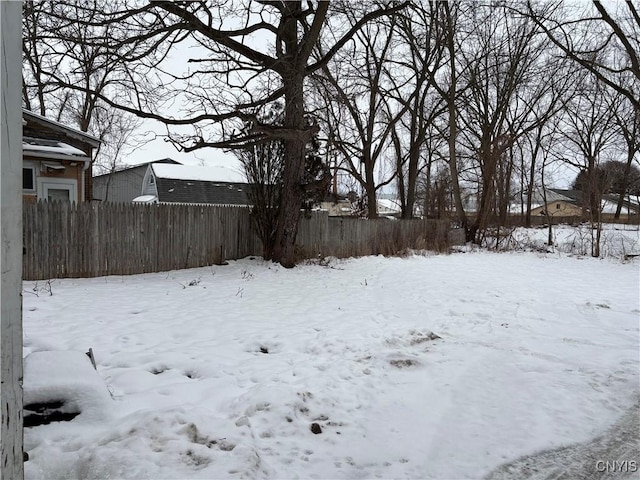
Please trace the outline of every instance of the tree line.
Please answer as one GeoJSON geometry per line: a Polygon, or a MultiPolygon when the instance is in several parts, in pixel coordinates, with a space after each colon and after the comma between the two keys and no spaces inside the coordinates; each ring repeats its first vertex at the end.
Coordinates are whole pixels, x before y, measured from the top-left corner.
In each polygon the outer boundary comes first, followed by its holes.
{"type": "Polygon", "coordinates": [[[303,204],[311,198],[319,198],[331,188],[359,199],[362,214],[376,219],[379,192],[396,191],[404,218],[453,216],[466,231],[468,240],[481,243],[491,222],[504,222],[516,205],[529,222],[536,191],[553,182],[554,169],[567,164],[581,173],[576,183],[589,203],[591,220],[598,224],[602,194],[615,188],[604,183],[604,171],[617,171],[618,215],[625,195],[637,190],[640,143],[640,16],[634,2],[570,4],[561,1],[471,2],[413,1],[402,2],[229,1],[55,0],[23,3],[23,103],[27,109],[79,126],[105,140],[97,161],[111,169],[132,144],[141,119],[156,120],[167,128],[163,138],[184,153],[210,147],[234,149],[256,185],[254,204],[266,256],[287,266],[295,265],[294,244],[303,204]]]}

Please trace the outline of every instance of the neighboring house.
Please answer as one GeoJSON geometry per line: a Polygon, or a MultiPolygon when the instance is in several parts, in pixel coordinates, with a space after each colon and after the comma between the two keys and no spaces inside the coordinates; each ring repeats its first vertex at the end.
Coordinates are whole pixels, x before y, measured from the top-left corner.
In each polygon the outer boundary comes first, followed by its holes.
{"type": "Polygon", "coordinates": [[[132,201],[139,203],[171,203],[251,206],[248,195],[250,186],[246,181],[243,174],[230,168],[221,166],[207,167],[153,163],[148,165],[144,178],[140,196],[132,201]]]}
{"type": "Polygon", "coordinates": [[[153,164],[158,163],[179,165],[180,163],[170,158],[162,159],[143,163],[120,170],[96,176],[93,179],[93,199],[105,202],[119,202],[130,203],[135,198],[139,196],[142,189],[143,183],[149,164],[153,164]]]}
{"type": "MultiPolygon", "coordinates": [[[[313,210],[327,211],[329,216],[358,216],[358,211],[357,202],[355,198],[350,199],[347,197],[331,193],[326,195],[324,200],[313,210]]],[[[401,207],[395,194],[386,194],[382,193],[377,195],[377,213],[379,217],[401,217],[401,207]]]]}
{"type": "Polygon", "coordinates": [[[546,215],[563,217],[572,216],[582,216],[582,209],[578,206],[572,203],[561,200],[556,200],[552,202],[547,202],[547,204],[532,208],[531,213],[532,216],[548,216],[546,215]]]}
{"type": "MultiPolygon", "coordinates": [[[[533,202],[536,208],[532,208],[531,215],[538,215],[565,216],[583,216],[583,203],[582,192],[578,190],[546,189],[546,196],[547,203],[544,204],[541,193],[537,194],[533,202]]],[[[606,215],[614,215],[619,197],[617,194],[604,194],[602,197],[601,212],[606,215]]],[[[639,207],[632,197],[623,201],[623,207],[621,211],[621,218],[627,218],[631,216],[638,215],[639,207]]]]}
{"type": "Polygon", "coordinates": [[[393,194],[389,194],[379,193],[377,196],[377,210],[378,216],[383,217],[400,217],[402,213],[402,209],[397,195],[393,194]]]}
{"type": "Polygon", "coordinates": [[[80,131],[26,110],[23,110],[23,198],[28,201],[47,200],[86,201],[91,198],[91,165],[94,149],[100,145],[99,139],[80,131]]]}
{"type": "Polygon", "coordinates": [[[320,206],[314,210],[326,211],[328,214],[328,216],[353,216],[354,208],[351,202],[347,199],[339,199],[335,200],[329,200],[320,202],[320,206]]]}
{"type": "Polygon", "coordinates": [[[582,207],[580,206],[581,192],[576,190],[546,189],[545,196],[541,191],[536,193],[532,201],[531,216],[547,216],[547,215],[560,217],[573,216],[582,216],[582,207]]]}
{"type": "Polygon", "coordinates": [[[329,216],[354,216],[356,208],[352,202],[356,198],[355,194],[346,196],[332,192],[326,194],[321,202],[313,208],[313,210],[326,211],[329,216]]]}

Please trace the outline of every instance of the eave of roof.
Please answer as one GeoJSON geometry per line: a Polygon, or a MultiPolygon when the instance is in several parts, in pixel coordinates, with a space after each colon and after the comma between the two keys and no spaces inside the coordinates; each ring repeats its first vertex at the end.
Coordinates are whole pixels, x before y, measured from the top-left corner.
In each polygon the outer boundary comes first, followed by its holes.
{"type": "Polygon", "coordinates": [[[91,159],[81,150],[65,143],[56,141],[52,141],[23,137],[22,147],[24,156],[36,159],[65,160],[75,162],[90,162],[91,159]]]}
{"type": "Polygon", "coordinates": [[[50,119],[25,109],[23,109],[23,118],[26,118],[40,124],[46,125],[65,132],[68,136],[85,142],[94,147],[98,147],[101,142],[99,139],[87,133],[67,126],[59,122],[50,119]]]}
{"type": "Polygon", "coordinates": [[[128,165],[121,169],[110,172],[102,173],[98,175],[94,175],[94,178],[103,177],[109,175],[114,175],[129,172],[139,168],[143,168],[146,170],[150,164],[160,163],[165,164],[169,164],[182,165],[182,162],[169,158],[161,159],[143,162],[136,164],[132,165],[128,165]]]}

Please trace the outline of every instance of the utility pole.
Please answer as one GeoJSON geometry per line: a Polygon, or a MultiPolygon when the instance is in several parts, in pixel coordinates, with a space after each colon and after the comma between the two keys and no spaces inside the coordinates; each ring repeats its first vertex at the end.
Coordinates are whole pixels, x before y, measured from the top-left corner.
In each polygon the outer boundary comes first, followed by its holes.
{"type": "Polygon", "coordinates": [[[21,27],[22,3],[17,1],[0,1],[0,227],[1,249],[0,267],[1,271],[0,312],[0,401],[1,418],[0,437],[0,480],[22,480],[24,476],[23,451],[23,402],[22,381],[23,373],[22,350],[22,166],[21,59],[21,27]]]}

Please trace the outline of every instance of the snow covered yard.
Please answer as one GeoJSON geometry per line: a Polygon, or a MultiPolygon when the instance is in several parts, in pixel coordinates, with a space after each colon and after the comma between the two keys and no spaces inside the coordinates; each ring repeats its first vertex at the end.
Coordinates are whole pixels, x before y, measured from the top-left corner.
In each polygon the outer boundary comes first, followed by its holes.
{"type": "Polygon", "coordinates": [[[615,423],[639,398],[639,263],[572,257],[561,254],[471,252],[448,255],[399,258],[370,257],[331,262],[330,266],[304,265],[290,271],[259,259],[245,259],[222,266],[135,276],[25,283],[24,308],[25,351],[94,349],[98,371],[110,388],[113,398],[100,415],[79,415],[75,420],[26,429],[25,446],[31,457],[25,466],[27,479],[356,478],[481,478],[507,461],[542,450],[589,441],[615,423]],[[318,435],[310,431],[314,422],[322,429],[318,435]]]}

